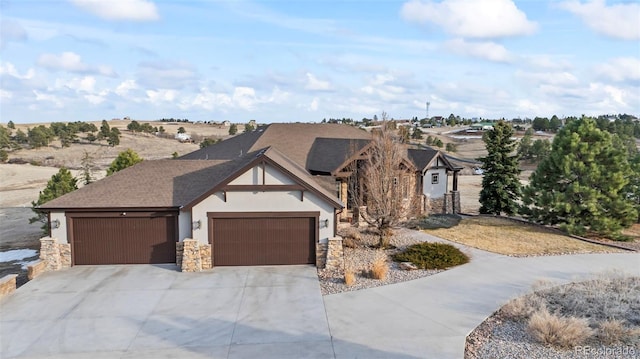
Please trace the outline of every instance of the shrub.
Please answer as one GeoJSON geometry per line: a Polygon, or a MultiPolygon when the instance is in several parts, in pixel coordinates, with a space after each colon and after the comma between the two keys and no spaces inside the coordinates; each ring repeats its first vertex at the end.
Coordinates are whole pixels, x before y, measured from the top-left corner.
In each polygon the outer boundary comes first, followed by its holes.
{"type": "Polygon", "coordinates": [[[452,245],[440,243],[428,243],[427,242],[412,245],[402,252],[394,255],[393,259],[398,262],[411,262],[421,269],[443,269],[467,263],[469,262],[469,257],[452,245]]]}
{"type": "Polygon", "coordinates": [[[386,279],[387,274],[389,270],[388,264],[386,260],[386,256],[383,252],[381,253],[377,253],[375,258],[371,266],[370,273],[370,277],[374,279],[382,280],[386,279]]]}
{"type": "Polygon", "coordinates": [[[344,248],[355,248],[357,247],[357,243],[353,240],[355,239],[350,238],[346,237],[348,238],[344,238],[342,242],[344,248]]]}
{"type": "Polygon", "coordinates": [[[521,296],[510,301],[501,308],[501,314],[503,318],[517,321],[524,319],[529,319],[535,312],[546,309],[546,303],[542,298],[534,294],[521,296]]]}
{"type": "Polygon", "coordinates": [[[621,342],[628,343],[638,342],[640,339],[640,330],[636,329],[627,328],[622,320],[608,320],[599,324],[597,334],[598,339],[605,345],[613,345],[621,342]]]}
{"type": "Polygon", "coordinates": [[[537,341],[543,344],[549,345],[561,348],[568,348],[577,346],[582,344],[592,335],[592,331],[586,319],[571,317],[561,317],[550,313],[545,308],[534,313],[529,320],[527,328],[530,335],[537,341]]]}
{"type": "Polygon", "coordinates": [[[351,269],[347,269],[346,271],[345,269],[344,279],[345,283],[347,286],[351,286],[354,284],[355,284],[356,279],[355,274],[351,269]]]}

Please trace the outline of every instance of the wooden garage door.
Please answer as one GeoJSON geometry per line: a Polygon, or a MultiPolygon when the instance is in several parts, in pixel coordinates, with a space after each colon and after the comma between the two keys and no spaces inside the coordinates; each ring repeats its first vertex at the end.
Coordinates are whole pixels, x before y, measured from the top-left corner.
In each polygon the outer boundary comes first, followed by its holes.
{"type": "Polygon", "coordinates": [[[100,217],[96,218],[86,217],[77,217],[71,219],[72,245],[73,260],[75,265],[90,264],[145,264],[176,263],[175,245],[177,237],[176,216],[146,216],[138,217],[100,217]]]}
{"type": "Polygon", "coordinates": [[[306,264],[315,263],[316,217],[251,217],[247,218],[210,218],[210,231],[212,247],[213,266],[306,264]]]}

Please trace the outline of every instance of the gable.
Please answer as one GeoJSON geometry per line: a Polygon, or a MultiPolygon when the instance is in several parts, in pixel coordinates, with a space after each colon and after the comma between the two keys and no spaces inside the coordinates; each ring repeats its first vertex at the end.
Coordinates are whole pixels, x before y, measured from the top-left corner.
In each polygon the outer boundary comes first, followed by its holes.
{"type": "Polygon", "coordinates": [[[316,138],[311,148],[307,159],[306,168],[312,174],[330,175],[339,170],[347,164],[353,156],[355,156],[362,152],[372,141],[368,139],[350,139],[328,138],[316,138]]]}

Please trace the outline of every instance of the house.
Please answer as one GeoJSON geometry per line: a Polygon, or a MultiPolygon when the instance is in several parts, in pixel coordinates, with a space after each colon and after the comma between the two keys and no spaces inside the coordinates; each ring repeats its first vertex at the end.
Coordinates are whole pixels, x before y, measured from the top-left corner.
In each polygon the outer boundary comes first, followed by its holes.
{"type": "MultiPolygon", "coordinates": [[[[214,266],[239,265],[314,264],[322,266],[332,254],[332,243],[340,243],[336,235],[338,222],[353,215],[353,194],[348,189],[352,176],[351,165],[366,160],[366,154],[372,143],[372,134],[354,127],[336,124],[271,124],[196,151],[174,160],[145,161],[42,205],[40,209],[49,212],[51,231],[48,250],[58,254],[56,261],[70,265],[95,264],[177,263],[185,270],[200,270],[214,266]]],[[[403,171],[407,175],[399,180],[407,189],[421,195],[420,212],[449,212],[456,211],[457,171],[439,151],[428,149],[407,149],[403,171]],[[449,193],[448,178],[453,173],[453,190],[449,193]]]]}
{"type": "Polygon", "coordinates": [[[191,142],[192,140],[191,136],[189,134],[183,133],[178,133],[173,137],[177,140],[181,142],[191,142]]]}

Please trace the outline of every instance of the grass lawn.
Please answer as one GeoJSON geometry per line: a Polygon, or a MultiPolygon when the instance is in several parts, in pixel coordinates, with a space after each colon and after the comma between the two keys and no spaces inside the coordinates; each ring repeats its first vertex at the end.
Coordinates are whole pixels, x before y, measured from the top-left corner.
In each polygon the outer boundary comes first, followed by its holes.
{"type": "Polygon", "coordinates": [[[464,218],[456,227],[425,230],[426,233],[480,249],[496,253],[515,256],[579,253],[616,252],[622,252],[620,250],[600,245],[584,242],[537,226],[524,224],[504,218],[482,217],[464,218]]]}

